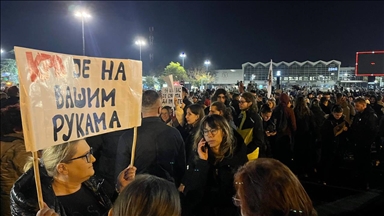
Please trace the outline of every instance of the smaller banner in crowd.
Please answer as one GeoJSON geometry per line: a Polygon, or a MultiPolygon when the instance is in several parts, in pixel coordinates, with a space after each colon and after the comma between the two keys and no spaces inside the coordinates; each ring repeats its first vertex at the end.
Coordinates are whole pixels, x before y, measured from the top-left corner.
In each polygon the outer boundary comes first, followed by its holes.
{"type": "Polygon", "coordinates": [[[23,124],[23,128],[26,150],[34,152],[55,145],[105,133],[141,126],[142,69],[142,62],[126,59],[94,58],[96,57],[79,56],[15,47],[15,51],[20,83],[20,104],[23,124]]]}
{"type": "Polygon", "coordinates": [[[161,91],[162,95],[162,105],[163,107],[166,106],[174,107],[174,99],[175,97],[178,101],[178,104],[182,104],[182,86],[175,86],[171,87],[163,87],[161,91]]]}

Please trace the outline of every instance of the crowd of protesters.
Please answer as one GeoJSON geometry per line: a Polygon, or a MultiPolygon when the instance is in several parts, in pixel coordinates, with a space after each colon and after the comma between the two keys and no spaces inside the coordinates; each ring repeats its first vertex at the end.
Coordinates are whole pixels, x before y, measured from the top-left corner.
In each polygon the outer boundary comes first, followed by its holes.
{"type": "Polygon", "coordinates": [[[182,105],[176,101],[173,107],[161,105],[161,94],[153,90],[144,91],[142,99],[142,123],[137,132],[137,143],[134,166],[130,165],[133,137],[133,129],[117,131],[51,147],[40,152],[40,173],[45,207],[39,211],[31,161],[25,151],[17,87],[9,88],[5,99],[1,101],[1,154],[1,207],[2,215],[161,215],[200,215],[317,215],[311,200],[298,179],[313,177],[324,185],[332,184],[333,174],[343,158],[349,154],[353,155],[358,187],[369,189],[371,166],[379,166],[383,160],[384,120],[384,104],[381,92],[371,92],[334,90],[330,92],[295,87],[287,91],[275,90],[268,99],[266,92],[241,84],[238,92],[221,88],[199,92],[189,92],[184,86],[182,105]]]}

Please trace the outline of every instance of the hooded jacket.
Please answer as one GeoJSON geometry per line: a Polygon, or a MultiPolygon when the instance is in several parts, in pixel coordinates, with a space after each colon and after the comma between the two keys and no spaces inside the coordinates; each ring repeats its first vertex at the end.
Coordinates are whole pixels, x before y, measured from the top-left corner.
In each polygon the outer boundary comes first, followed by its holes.
{"type": "MultiPolygon", "coordinates": [[[[11,207],[11,213],[15,216],[19,215],[26,216],[35,216],[39,209],[37,197],[35,181],[34,176],[34,169],[32,168],[25,173],[17,180],[12,188],[10,195],[11,207]]],[[[53,178],[49,176],[46,171],[44,166],[40,164],[39,168],[43,198],[48,207],[55,210],[55,212],[62,216],[66,216],[65,207],[60,203],[53,190],[52,185],[53,178]]],[[[114,199],[118,193],[111,194],[107,194],[106,191],[112,191],[107,187],[112,187],[109,185],[104,183],[104,179],[100,179],[93,175],[89,180],[83,182],[83,186],[89,188],[94,194],[99,203],[107,210],[111,208],[112,204],[111,199],[114,199]]]]}
{"type": "Polygon", "coordinates": [[[31,153],[26,151],[24,143],[23,134],[21,133],[14,133],[3,136],[6,138],[13,138],[13,141],[1,141],[1,174],[0,172],[1,180],[1,216],[11,216],[10,207],[10,198],[9,194],[14,183],[23,173],[23,168],[29,156],[31,156],[31,153]]]}

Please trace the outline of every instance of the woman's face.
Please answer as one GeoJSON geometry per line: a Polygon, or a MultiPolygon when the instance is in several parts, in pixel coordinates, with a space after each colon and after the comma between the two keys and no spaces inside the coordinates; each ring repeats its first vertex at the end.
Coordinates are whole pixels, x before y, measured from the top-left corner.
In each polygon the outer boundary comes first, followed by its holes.
{"type": "Polygon", "coordinates": [[[68,178],[69,181],[74,182],[83,182],[87,180],[92,176],[94,175],[93,163],[96,161],[95,157],[90,153],[91,149],[85,140],[79,140],[78,142],[77,140],[76,150],[77,150],[75,155],[73,156],[71,161],[66,163],[68,178]]]}
{"type": "Polygon", "coordinates": [[[239,106],[240,110],[245,111],[243,110],[248,110],[250,106],[251,107],[252,106],[252,102],[248,102],[245,98],[241,97],[240,96],[239,102],[239,106]]]}
{"type": "Polygon", "coordinates": [[[197,115],[191,112],[190,108],[188,108],[187,111],[185,118],[186,118],[187,124],[191,125],[195,125],[193,124],[197,123],[198,118],[199,120],[199,115],[197,115]]]}
{"type": "Polygon", "coordinates": [[[343,115],[342,111],[341,113],[338,113],[332,112],[332,114],[336,120],[340,119],[343,115]]]}
{"type": "Polygon", "coordinates": [[[162,109],[161,112],[161,119],[165,122],[169,120],[170,116],[170,114],[167,109],[162,109]]]}
{"type": "Polygon", "coordinates": [[[207,125],[206,125],[203,130],[203,135],[205,140],[211,148],[219,148],[222,142],[224,133],[223,132],[221,128],[211,128],[207,125]]]}
{"type": "Polygon", "coordinates": [[[261,114],[264,121],[268,121],[271,117],[272,116],[272,112],[266,112],[268,113],[263,113],[261,114]]]}
{"type": "Polygon", "coordinates": [[[210,106],[210,110],[209,114],[211,115],[214,114],[221,115],[221,117],[223,113],[220,111],[218,111],[216,106],[210,106]]]}

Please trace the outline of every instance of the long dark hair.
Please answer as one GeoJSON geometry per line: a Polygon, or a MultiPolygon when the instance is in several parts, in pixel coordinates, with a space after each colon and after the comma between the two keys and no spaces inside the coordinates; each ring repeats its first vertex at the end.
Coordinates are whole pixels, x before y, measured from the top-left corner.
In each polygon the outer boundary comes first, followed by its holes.
{"type": "Polygon", "coordinates": [[[249,109],[250,110],[255,113],[258,113],[258,109],[256,100],[255,96],[248,92],[247,92],[240,94],[240,97],[244,98],[246,102],[252,102],[251,108],[250,106],[249,109]]]}
{"type": "Polygon", "coordinates": [[[307,102],[306,102],[304,97],[303,96],[299,96],[301,97],[298,97],[295,104],[294,111],[297,117],[300,118],[305,118],[303,117],[307,116],[311,115],[311,112],[307,105],[307,102]]]}
{"type": "Polygon", "coordinates": [[[235,141],[232,129],[229,124],[227,120],[222,116],[214,114],[215,115],[209,115],[204,117],[201,121],[199,127],[199,133],[196,133],[195,136],[194,142],[193,149],[196,150],[198,144],[203,137],[203,132],[204,128],[208,125],[210,128],[214,129],[221,128],[223,132],[222,144],[221,142],[220,147],[219,155],[215,155],[216,159],[216,162],[220,161],[226,157],[230,157],[232,156],[234,151],[235,141]]]}

